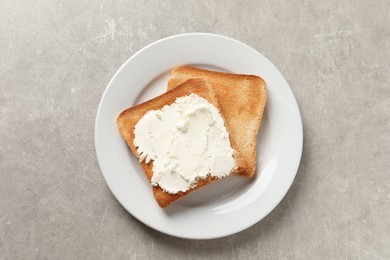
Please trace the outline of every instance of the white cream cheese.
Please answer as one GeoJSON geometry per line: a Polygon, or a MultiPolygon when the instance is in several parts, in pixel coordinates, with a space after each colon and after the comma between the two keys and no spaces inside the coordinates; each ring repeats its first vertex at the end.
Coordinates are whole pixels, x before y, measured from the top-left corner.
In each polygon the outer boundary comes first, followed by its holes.
{"type": "Polygon", "coordinates": [[[153,159],[153,170],[152,185],[159,186],[164,190],[169,193],[175,194],[181,191],[184,192],[195,186],[198,178],[203,179],[209,175],[221,178],[227,175],[237,166],[233,154],[234,151],[230,144],[229,135],[227,131],[222,118],[216,107],[203,98],[195,94],[191,94],[188,96],[177,98],[173,104],[164,106],[161,110],[152,110],[146,113],[136,124],[134,132],[135,136],[134,143],[140,158],[141,163],[144,159],[147,164],[153,159]]]}

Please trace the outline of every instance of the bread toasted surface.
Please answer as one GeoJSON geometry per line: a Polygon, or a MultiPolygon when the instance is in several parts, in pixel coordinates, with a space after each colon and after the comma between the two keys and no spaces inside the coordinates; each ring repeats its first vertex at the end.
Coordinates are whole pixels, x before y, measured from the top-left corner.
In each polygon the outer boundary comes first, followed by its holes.
{"type": "Polygon", "coordinates": [[[168,83],[168,91],[170,91],[189,79],[194,78],[199,78],[203,79],[212,86],[215,91],[220,107],[221,112],[225,119],[228,130],[232,139],[237,145],[240,152],[245,162],[245,169],[238,175],[249,177],[254,176],[256,165],[256,137],[259,130],[267,98],[266,82],[259,76],[217,72],[198,68],[190,66],[181,66],[174,69],[168,83]]]}
{"type": "MultiPolygon", "coordinates": [[[[205,99],[215,106],[218,110],[220,109],[217,98],[213,89],[202,79],[190,79],[179,84],[176,88],[161,95],[151,100],[125,110],[121,112],[117,119],[118,128],[134,155],[139,159],[137,149],[134,144],[134,130],[137,123],[148,111],[161,109],[166,105],[170,105],[175,102],[178,97],[188,96],[193,93],[205,99]]],[[[201,188],[219,179],[218,178],[209,176],[204,179],[199,179],[196,186],[185,192],[181,192],[174,194],[166,193],[160,186],[153,186],[153,193],[157,202],[161,207],[165,207],[176,201],[201,188]]],[[[244,170],[245,163],[233,139],[230,136],[230,143],[235,152],[233,156],[236,162],[237,166],[229,175],[237,175],[244,170]]],[[[141,166],[150,183],[153,175],[153,161],[146,163],[142,160],[141,166]]],[[[224,119],[224,122],[228,132],[230,133],[230,130],[224,119]]]]}

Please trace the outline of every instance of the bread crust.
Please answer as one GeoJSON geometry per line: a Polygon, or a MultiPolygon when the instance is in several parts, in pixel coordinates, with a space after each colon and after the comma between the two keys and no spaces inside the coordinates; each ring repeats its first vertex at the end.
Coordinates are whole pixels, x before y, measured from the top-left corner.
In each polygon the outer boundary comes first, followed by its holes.
{"type": "Polygon", "coordinates": [[[267,98],[266,82],[261,77],[253,75],[236,74],[219,72],[202,69],[190,66],[181,66],[174,69],[168,83],[168,91],[172,90],[185,81],[191,78],[201,78],[211,85],[215,91],[220,106],[221,112],[225,119],[230,132],[229,132],[233,140],[237,145],[245,162],[245,170],[240,173],[239,176],[251,177],[254,175],[256,167],[256,137],[260,127],[267,98]]]}
{"type": "MultiPolygon", "coordinates": [[[[219,104],[213,88],[202,79],[188,79],[177,86],[176,88],[148,101],[125,110],[120,113],[116,121],[120,132],[135,156],[139,159],[136,148],[134,144],[134,130],[135,126],[145,113],[151,110],[160,110],[166,105],[170,105],[175,102],[178,97],[188,96],[193,93],[207,100],[212,104],[220,111],[219,104]]],[[[205,186],[219,179],[219,178],[209,176],[204,179],[198,179],[197,186],[185,192],[180,192],[176,194],[171,194],[164,191],[158,186],[152,186],[154,196],[158,204],[162,207],[167,207],[172,203],[205,186]]],[[[239,175],[244,169],[245,163],[238,148],[233,139],[229,136],[231,145],[234,150],[234,156],[237,166],[229,175],[239,175]]],[[[146,163],[141,161],[141,166],[150,183],[153,175],[153,161],[146,163]]],[[[224,118],[224,123],[229,133],[230,131],[224,118]]]]}

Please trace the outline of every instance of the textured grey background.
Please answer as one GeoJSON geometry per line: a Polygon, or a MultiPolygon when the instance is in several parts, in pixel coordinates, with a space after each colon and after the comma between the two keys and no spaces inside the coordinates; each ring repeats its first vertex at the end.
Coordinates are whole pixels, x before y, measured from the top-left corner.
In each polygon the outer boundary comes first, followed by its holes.
{"type": "Polygon", "coordinates": [[[0,0],[0,259],[191,259],[205,258],[236,259],[390,259],[390,1],[381,1],[232,1],[97,1],[93,0],[69,1],[24,1],[0,0]],[[109,80],[120,65],[139,49],[158,39],[175,34],[198,31],[218,33],[238,39],[252,46],[269,58],[282,72],[290,84],[300,106],[304,124],[304,148],[302,162],[292,187],[278,207],[258,224],[236,235],[212,241],[189,241],[163,235],[143,225],[126,212],[111,194],[99,170],[94,149],[94,120],[100,98],[109,80]]]}

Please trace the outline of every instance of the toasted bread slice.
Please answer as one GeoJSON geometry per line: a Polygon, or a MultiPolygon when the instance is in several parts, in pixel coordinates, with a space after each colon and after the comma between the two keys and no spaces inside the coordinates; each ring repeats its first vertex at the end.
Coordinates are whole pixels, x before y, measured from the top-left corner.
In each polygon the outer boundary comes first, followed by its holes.
{"type": "MultiPolygon", "coordinates": [[[[134,155],[139,159],[139,156],[136,148],[134,144],[134,130],[137,123],[148,111],[161,109],[166,105],[171,105],[179,97],[187,96],[193,93],[207,100],[219,110],[219,106],[217,98],[213,89],[202,79],[189,79],[171,91],[169,91],[153,99],[123,111],[117,118],[117,124],[121,133],[134,155]]],[[[198,180],[197,186],[185,192],[181,192],[174,194],[166,193],[160,186],[153,186],[153,191],[155,199],[161,207],[165,207],[176,201],[201,188],[219,179],[218,178],[209,176],[207,178],[198,180]]],[[[231,146],[234,150],[233,156],[237,165],[229,175],[236,175],[244,169],[245,162],[243,160],[236,145],[230,136],[230,142],[231,146]]],[[[150,183],[153,175],[153,161],[146,163],[142,160],[141,166],[150,183]]],[[[229,131],[225,120],[224,123],[229,133],[229,131]]]]}
{"type": "Polygon", "coordinates": [[[258,76],[227,73],[212,71],[189,66],[181,66],[174,69],[168,83],[168,91],[172,90],[183,82],[191,78],[201,78],[211,85],[215,91],[217,96],[221,111],[225,119],[231,137],[238,147],[245,162],[245,170],[238,175],[249,177],[254,176],[256,165],[256,136],[258,132],[267,98],[266,82],[258,76]]]}

